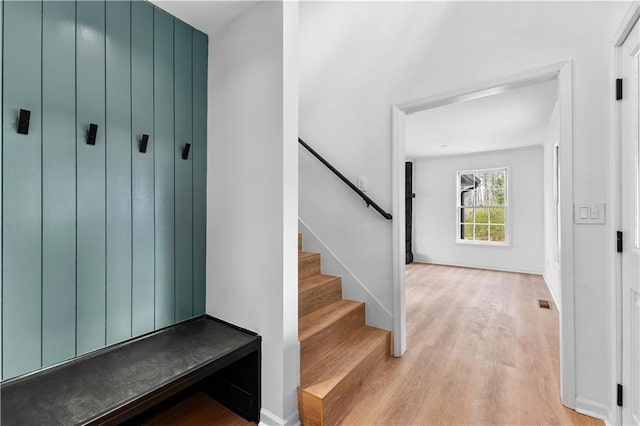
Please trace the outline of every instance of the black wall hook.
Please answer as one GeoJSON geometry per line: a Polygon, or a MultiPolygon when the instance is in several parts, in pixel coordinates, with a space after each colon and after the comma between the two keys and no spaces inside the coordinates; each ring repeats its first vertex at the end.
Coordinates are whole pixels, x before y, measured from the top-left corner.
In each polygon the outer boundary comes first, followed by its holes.
{"type": "Polygon", "coordinates": [[[91,145],[95,145],[97,135],[98,125],[93,123],[91,123],[89,127],[89,129],[87,133],[87,144],[91,145]]]}
{"type": "Polygon", "coordinates": [[[149,135],[145,134],[143,134],[141,140],[140,139],[139,152],[142,153],[146,153],[149,135]]]}
{"type": "Polygon", "coordinates": [[[17,131],[20,134],[25,134],[25,135],[29,133],[30,114],[30,110],[20,109],[19,116],[17,131]]]}
{"type": "Polygon", "coordinates": [[[184,147],[182,153],[182,159],[186,160],[187,159],[189,154],[190,148],[191,145],[188,142],[184,147]]]}

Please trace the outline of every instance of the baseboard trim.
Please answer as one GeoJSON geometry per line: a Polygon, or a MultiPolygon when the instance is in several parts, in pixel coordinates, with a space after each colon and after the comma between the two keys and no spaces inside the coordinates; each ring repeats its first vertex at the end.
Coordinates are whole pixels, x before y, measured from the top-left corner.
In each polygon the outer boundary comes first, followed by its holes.
{"type": "Polygon", "coordinates": [[[539,271],[515,268],[508,268],[468,264],[451,262],[434,260],[418,255],[414,255],[414,263],[422,263],[447,266],[476,269],[491,270],[505,272],[509,272],[529,274],[538,275],[544,275],[539,271]]]}
{"type": "Polygon", "coordinates": [[[557,310],[560,314],[561,308],[556,295],[545,274],[542,274],[542,276],[550,294],[551,294],[553,300],[557,310]]]}
{"type": "Polygon", "coordinates": [[[594,401],[579,397],[577,397],[575,401],[576,404],[575,411],[581,414],[596,418],[602,420],[606,423],[610,423],[610,421],[613,417],[610,409],[605,405],[594,401]]]}
{"type": "Polygon", "coordinates": [[[259,426],[300,426],[299,416],[297,410],[285,419],[282,418],[263,408],[262,408],[260,412],[261,413],[259,426]]]}

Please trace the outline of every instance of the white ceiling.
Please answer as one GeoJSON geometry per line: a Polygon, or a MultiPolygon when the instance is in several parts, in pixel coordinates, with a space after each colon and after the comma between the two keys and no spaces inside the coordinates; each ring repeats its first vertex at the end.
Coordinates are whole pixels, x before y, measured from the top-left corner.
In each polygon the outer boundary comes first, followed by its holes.
{"type": "Polygon", "coordinates": [[[175,0],[149,0],[154,4],[169,13],[210,36],[222,28],[249,9],[257,4],[259,1],[244,1],[240,0],[230,1],[223,1],[211,0],[205,1],[175,0]]]}
{"type": "Polygon", "coordinates": [[[553,80],[523,87],[495,95],[421,111],[407,116],[406,125],[406,157],[410,159],[427,157],[463,154],[516,148],[542,144],[549,121],[557,100],[557,80],[553,80]]]}

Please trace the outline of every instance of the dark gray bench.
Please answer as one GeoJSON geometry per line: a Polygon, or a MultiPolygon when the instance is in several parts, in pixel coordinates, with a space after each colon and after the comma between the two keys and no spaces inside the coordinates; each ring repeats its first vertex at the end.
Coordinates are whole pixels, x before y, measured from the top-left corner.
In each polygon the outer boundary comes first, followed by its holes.
{"type": "Polygon", "coordinates": [[[255,334],[208,316],[202,316],[117,345],[106,348],[39,372],[3,382],[0,387],[1,419],[3,426],[18,425],[36,425],[119,424],[141,415],[175,395],[195,386],[206,391],[219,401],[248,420],[259,422],[260,392],[261,337],[255,334]]]}

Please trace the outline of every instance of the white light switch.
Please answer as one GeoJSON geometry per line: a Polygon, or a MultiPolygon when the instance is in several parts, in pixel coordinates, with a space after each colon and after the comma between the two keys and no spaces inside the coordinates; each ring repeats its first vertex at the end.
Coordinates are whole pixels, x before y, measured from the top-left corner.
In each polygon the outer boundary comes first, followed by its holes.
{"type": "Polygon", "coordinates": [[[589,219],[589,208],[587,207],[580,207],[580,213],[579,215],[580,219],[584,220],[589,219]]]}
{"type": "Polygon", "coordinates": [[[579,202],[575,203],[574,214],[575,224],[605,224],[605,203],[599,202],[579,202]]]}
{"type": "Polygon", "coordinates": [[[361,191],[365,192],[367,191],[368,181],[366,176],[359,176],[357,182],[357,186],[361,191]]]}

